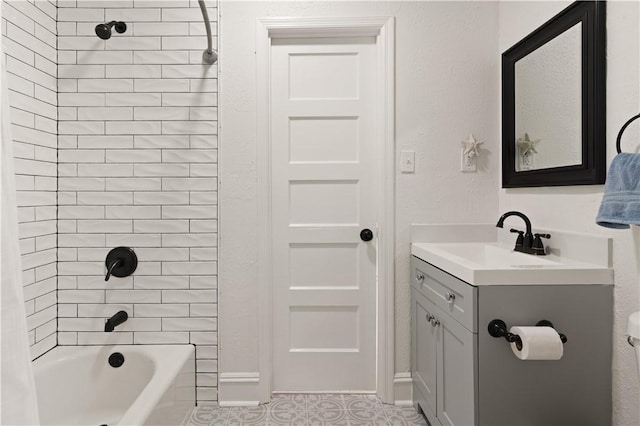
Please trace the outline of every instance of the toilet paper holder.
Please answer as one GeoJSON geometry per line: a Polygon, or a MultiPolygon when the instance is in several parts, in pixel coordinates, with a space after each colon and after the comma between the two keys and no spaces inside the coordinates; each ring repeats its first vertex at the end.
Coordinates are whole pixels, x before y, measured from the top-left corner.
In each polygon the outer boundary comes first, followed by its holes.
{"type": "MultiPolygon", "coordinates": [[[[515,343],[518,350],[522,350],[522,342],[520,337],[516,334],[510,333],[505,322],[499,319],[495,319],[490,321],[488,325],[488,331],[491,336],[498,338],[503,337],[510,343],[515,343]]],[[[545,326],[549,327],[554,328],[553,324],[547,320],[541,320],[536,323],[536,326],[545,326]]],[[[567,336],[561,333],[558,333],[563,344],[567,342],[567,336]]]]}

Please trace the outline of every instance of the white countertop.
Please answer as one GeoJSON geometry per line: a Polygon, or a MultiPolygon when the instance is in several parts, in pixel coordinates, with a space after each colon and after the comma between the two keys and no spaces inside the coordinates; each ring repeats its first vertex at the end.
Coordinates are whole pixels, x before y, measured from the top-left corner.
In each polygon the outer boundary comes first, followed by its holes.
{"type": "Polygon", "coordinates": [[[411,254],[445,271],[474,286],[489,285],[528,285],[613,284],[613,269],[603,264],[590,263],[551,254],[544,256],[539,256],[515,252],[511,247],[495,242],[435,242],[433,243],[411,243],[411,254]]]}

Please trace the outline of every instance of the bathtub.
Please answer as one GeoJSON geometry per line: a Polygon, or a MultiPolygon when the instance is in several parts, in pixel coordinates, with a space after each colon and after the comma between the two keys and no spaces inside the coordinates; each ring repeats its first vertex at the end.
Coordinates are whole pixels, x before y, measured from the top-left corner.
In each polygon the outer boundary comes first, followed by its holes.
{"type": "MultiPolygon", "coordinates": [[[[185,423],[187,417],[195,405],[195,351],[193,345],[117,345],[113,346],[58,346],[33,362],[41,425],[180,425],[185,423]],[[109,362],[110,356],[118,351],[123,355],[124,361],[120,367],[112,367],[109,362]]],[[[111,359],[117,361],[117,355],[111,359]]]]}

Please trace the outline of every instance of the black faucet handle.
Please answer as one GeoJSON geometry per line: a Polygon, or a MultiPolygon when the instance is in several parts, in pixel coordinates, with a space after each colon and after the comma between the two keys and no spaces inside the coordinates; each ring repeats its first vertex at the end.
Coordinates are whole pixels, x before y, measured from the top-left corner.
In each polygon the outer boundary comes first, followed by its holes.
{"type": "Polygon", "coordinates": [[[544,245],[541,239],[542,238],[550,239],[550,234],[541,234],[537,233],[535,234],[534,235],[534,240],[532,244],[532,248],[533,254],[538,255],[545,255],[546,253],[544,245]]]}
{"type": "Polygon", "coordinates": [[[511,228],[510,231],[512,233],[517,233],[518,235],[515,245],[517,247],[522,247],[524,243],[524,231],[519,230],[514,228],[511,228]]]}
{"type": "Polygon", "coordinates": [[[138,261],[137,257],[133,249],[126,247],[117,247],[108,252],[105,262],[105,266],[107,271],[105,277],[105,281],[108,281],[111,276],[120,277],[126,277],[132,274],[136,270],[138,261]]]}
{"type": "Polygon", "coordinates": [[[107,271],[105,277],[105,281],[108,281],[111,276],[113,273],[113,271],[124,263],[124,259],[120,258],[118,258],[111,262],[111,264],[107,267],[107,271]]]}

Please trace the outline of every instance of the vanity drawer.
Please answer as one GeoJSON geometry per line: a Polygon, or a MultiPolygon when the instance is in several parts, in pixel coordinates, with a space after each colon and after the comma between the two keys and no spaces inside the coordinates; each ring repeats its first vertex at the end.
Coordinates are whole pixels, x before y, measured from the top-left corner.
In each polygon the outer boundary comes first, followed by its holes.
{"type": "Polygon", "coordinates": [[[473,313],[473,309],[477,295],[477,288],[429,264],[412,255],[411,267],[412,275],[411,279],[413,287],[422,294],[443,310],[448,313],[464,327],[473,332],[477,332],[477,327],[476,318],[473,313]]]}

